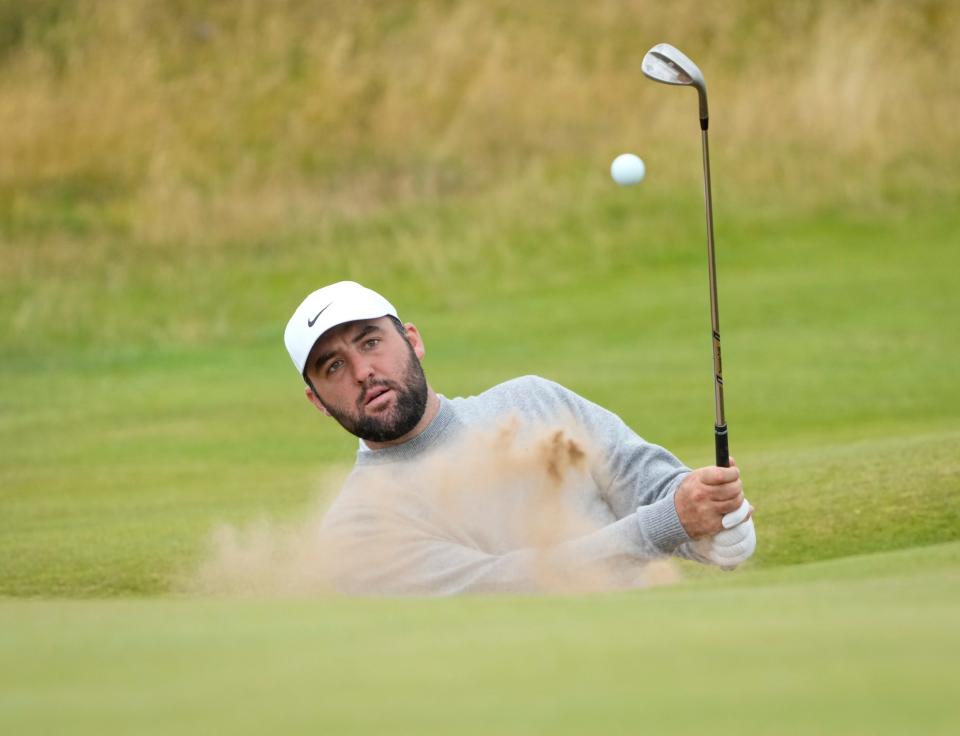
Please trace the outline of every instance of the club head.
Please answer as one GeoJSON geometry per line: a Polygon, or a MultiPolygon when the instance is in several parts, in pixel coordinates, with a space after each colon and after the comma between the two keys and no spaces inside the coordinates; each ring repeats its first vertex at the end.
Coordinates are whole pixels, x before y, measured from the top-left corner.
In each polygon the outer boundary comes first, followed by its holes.
{"type": "Polygon", "coordinates": [[[695,63],[679,50],[670,44],[660,43],[651,48],[644,57],[642,63],[642,71],[644,75],[655,81],[671,85],[686,86],[692,86],[697,89],[699,97],[699,114],[701,121],[707,121],[708,115],[706,84],[702,73],[695,63]]]}

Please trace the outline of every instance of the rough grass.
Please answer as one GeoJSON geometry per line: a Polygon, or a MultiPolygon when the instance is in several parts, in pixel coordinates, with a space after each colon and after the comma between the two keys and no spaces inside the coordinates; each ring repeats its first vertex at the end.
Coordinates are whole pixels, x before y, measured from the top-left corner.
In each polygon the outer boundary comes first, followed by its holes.
{"type": "MultiPolygon", "coordinates": [[[[696,191],[699,175],[693,94],[646,83],[637,70],[645,47],[666,38],[690,50],[708,72],[713,110],[713,152],[719,199],[748,208],[893,207],[922,189],[925,199],[955,197],[960,143],[954,107],[960,81],[960,7],[950,2],[727,2],[721,12],[703,12],[698,2],[458,2],[393,4],[272,2],[47,0],[27,4],[6,0],[0,10],[7,22],[0,40],[0,276],[25,307],[2,310],[4,330],[25,344],[43,337],[62,299],[61,283],[81,274],[99,290],[72,299],[72,322],[108,342],[112,338],[112,292],[136,287],[149,299],[146,269],[172,281],[203,276],[240,252],[335,271],[353,256],[387,258],[386,273],[401,277],[406,260],[450,280],[458,274],[449,244],[465,237],[460,227],[428,237],[402,229],[404,208],[470,201],[502,220],[540,207],[548,218],[591,190],[583,181],[602,176],[612,155],[633,147],[648,160],[651,181],[660,192],[696,191]],[[349,230],[377,215],[394,237],[384,252],[355,251],[349,230]]],[[[163,338],[182,341],[236,329],[240,321],[222,311],[163,338]]],[[[502,234],[480,221],[486,249],[502,234]]]]}
{"type": "MultiPolygon", "coordinates": [[[[378,285],[399,300],[467,318],[487,297],[502,296],[507,302],[532,289],[566,288],[578,278],[606,279],[642,267],[656,284],[660,269],[699,261],[699,152],[691,94],[647,83],[636,70],[646,45],[667,38],[690,50],[709,73],[713,118],[714,183],[723,266],[750,240],[783,252],[777,277],[750,286],[765,301],[756,314],[796,320],[799,300],[810,306],[820,278],[855,279],[853,255],[877,258],[865,240],[896,224],[901,249],[918,240],[942,240],[953,223],[937,216],[956,200],[960,141],[954,121],[960,11],[949,2],[724,3],[724,12],[704,13],[695,2],[506,3],[302,4],[182,0],[172,3],[46,0],[34,3],[0,2],[0,51],[0,356],[4,369],[77,361],[81,353],[135,355],[147,349],[271,340],[295,297],[323,281],[350,276],[378,285]],[[806,252],[800,242],[823,233],[822,219],[841,213],[846,237],[861,247],[815,254],[826,262],[789,305],[778,304],[782,278],[806,252]],[[650,176],[642,192],[613,192],[605,170],[612,155],[632,147],[647,159],[650,176]],[[812,219],[812,232],[790,235],[812,219]]],[[[943,280],[946,271],[912,263],[903,277],[943,280]]],[[[881,283],[857,284],[863,294],[880,288],[896,302],[895,270],[881,283]]],[[[746,246],[738,265],[773,252],[746,246]]]]}

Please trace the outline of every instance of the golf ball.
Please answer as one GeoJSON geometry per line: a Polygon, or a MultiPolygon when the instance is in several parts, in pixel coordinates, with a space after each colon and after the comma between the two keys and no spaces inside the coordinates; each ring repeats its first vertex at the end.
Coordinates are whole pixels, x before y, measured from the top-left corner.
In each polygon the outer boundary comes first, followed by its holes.
{"type": "Polygon", "coordinates": [[[642,181],[645,175],[645,163],[637,156],[630,153],[625,153],[618,156],[613,160],[610,170],[613,180],[618,184],[622,186],[629,186],[634,185],[642,181]]]}

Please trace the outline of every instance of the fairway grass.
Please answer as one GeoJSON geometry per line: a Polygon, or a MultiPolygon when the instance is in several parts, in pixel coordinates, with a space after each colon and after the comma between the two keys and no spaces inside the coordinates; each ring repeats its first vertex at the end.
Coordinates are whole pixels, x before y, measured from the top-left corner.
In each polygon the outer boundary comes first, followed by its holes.
{"type": "MultiPolygon", "coordinates": [[[[206,273],[207,288],[249,316],[236,323],[236,340],[152,345],[145,315],[184,311],[210,319],[180,287],[160,281],[147,304],[134,289],[115,294],[119,335],[139,329],[139,341],[116,340],[95,349],[66,343],[55,349],[0,344],[0,504],[0,595],[81,597],[169,592],[172,576],[197,563],[211,529],[218,523],[303,520],[336,489],[335,476],[351,463],[356,441],[308,405],[279,339],[287,312],[325,273],[287,273],[287,260],[274,262],[240,252],[232,263],[206,273]],[[256,285],[241,292],[228,290],[236,282],[256,285]]],[[[787,564],[957,540],[960,532],[960,390],[954,374],[960,355],[955,335],[960,294],[951,283],[960,259],[953,240],[959,221],[954,210],[932,209],[922,222],[854,213],[809,216],[729,214],[724,220],[728,247],[720,256],[727,410],[733,451],[743,472],[748,496],[758,509],[758,565],[787,564]]],[[[637,215],[626,218],[623,192],[598,193],[535,228],[523,218],[502,222],[499,234],[518,251],[504,284],[495,285],[467,270],[435,285],[400,277],[370,284],[391,292],[403,316],[416,322],[427,342],[426,373],[437,390],[449,396],[475,394],[501,381],[528,373],[544,375],[617,412],[646,439],[666,446],[692,467],[711,463],[712,417],[708,315],[698,202],[687,210],[665,198],[637,198],[637,215]],[[541,242],[555,245],[551,262],[541,242]]],[[[469,232],[473,210],[460,213],[449,232],[433,233],[430,209],[407,224],[428,243],[469,232]]],[[[390,237],[373,224],[354,233],[352,242],[373,252],[389,247],[390,237]]],[[[75,281],[84,292],[97,293],[97,280],[88,276],[75,281]]]]}
{"type": "Polygon", "coordinates": [[[119,599],[107,601],[0,601],[0,732],[17,734],[194,733],[590,734],[677,733],[746,734],[949,734],[960,724],[955,675],[960,641],[960,543],[736,574],[645,591],[589,597],[514,597],[431,600],[257,600],[119,599]]]}

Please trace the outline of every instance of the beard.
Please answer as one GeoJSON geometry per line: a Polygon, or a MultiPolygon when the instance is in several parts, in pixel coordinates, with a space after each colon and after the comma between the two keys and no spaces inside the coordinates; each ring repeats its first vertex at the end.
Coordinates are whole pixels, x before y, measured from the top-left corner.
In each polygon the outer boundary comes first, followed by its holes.
{"type": "Polygon", "coordinates": [[[398,439],[412,430],[424,415],[428,396],[428,387],[422,367],[412,347],[408,344],[408,362],[400,382],[384,379],[371,379],[365,383],[357,404],[356,413],[320,401],[334,419],[347,431],[364,440],[381,443],[398,439]],[[364,408],[368,392],[376,387],[384,387],[393,390],[395,394],[394,405],[389,410],[375,415],[367,414],[364,408]]]}

